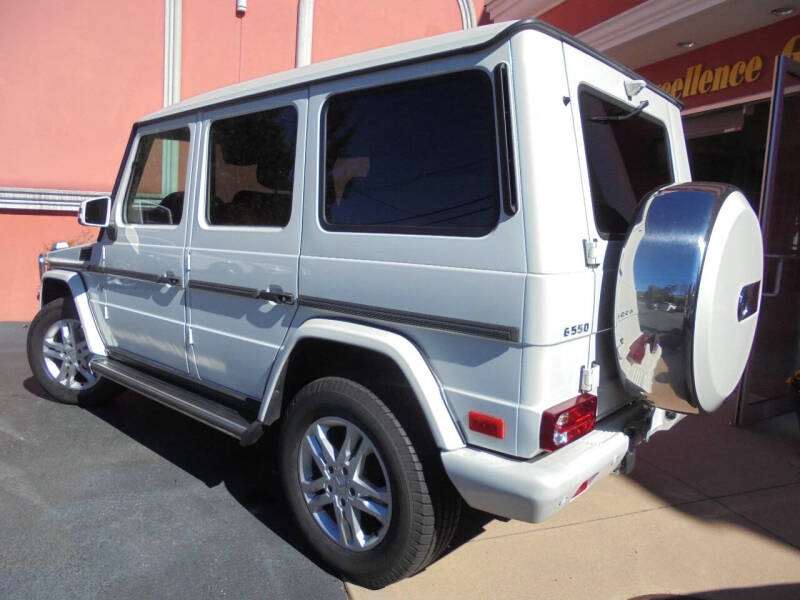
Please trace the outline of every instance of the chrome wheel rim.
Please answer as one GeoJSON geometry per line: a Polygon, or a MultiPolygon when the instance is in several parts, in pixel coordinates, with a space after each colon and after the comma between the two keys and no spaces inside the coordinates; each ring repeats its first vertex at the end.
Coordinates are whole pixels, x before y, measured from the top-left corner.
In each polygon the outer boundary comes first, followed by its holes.
{"type": "Polygon", "coordinates": [[[43,338],[43,353],[45,372],[57,383],[63,387],[78,391],[90,388],[97,382],[97,378],[91,371],[89,364],[90,353],[80,324],[77,319],[61,319],[50,325],[43,338]]]}
{"type": "Polygon", "coordinates": [[[354,424],[342,418],[327,417],[319,419],[310,425],[303,436],[298,458],[300,488],[311,516],[326,535],[338,545],[350,550],[363,551],[374,547],[386,536],[390,522],[392,509],[390,484],[385,463],[371,440],[354,424]]]}

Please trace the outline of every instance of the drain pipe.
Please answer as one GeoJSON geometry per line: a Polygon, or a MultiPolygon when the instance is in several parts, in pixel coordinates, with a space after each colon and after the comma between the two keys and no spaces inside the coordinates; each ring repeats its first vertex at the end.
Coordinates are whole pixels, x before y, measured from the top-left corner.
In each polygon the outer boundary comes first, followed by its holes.
{"type": "Polygon", "coordinates": [[[297,32],[296,37],[296,67],[305,66],[311,64],[313,31],[314,5],[314,0],[299,0],[298,7],[297,32]]]}
{"type": "MultiPolygon", "coordinates": [[[[314,6],[314,0],[299,0],[298,5],[297,31],[296,34],[296,67],[305,66],[311,64],[313,32],[314,6]]],[[[457,0],[462,22],[462,29],[466,29],[475,28],[477,20],[474,7],[472,0],[457,0]]]]}

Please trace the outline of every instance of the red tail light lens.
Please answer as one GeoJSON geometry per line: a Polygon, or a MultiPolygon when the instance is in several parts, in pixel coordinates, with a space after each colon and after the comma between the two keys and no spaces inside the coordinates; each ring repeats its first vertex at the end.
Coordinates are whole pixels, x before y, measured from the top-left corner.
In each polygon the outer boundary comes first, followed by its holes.
{"type": "Polygon", "coordinates": [[[582,394],[577,397],[560,404],[543,413],[540,434],[540,447],[545,450],[552,451],[564,446],[592,431],[596,425],[597,402],[596,396],[589,394],[582,394]]]}

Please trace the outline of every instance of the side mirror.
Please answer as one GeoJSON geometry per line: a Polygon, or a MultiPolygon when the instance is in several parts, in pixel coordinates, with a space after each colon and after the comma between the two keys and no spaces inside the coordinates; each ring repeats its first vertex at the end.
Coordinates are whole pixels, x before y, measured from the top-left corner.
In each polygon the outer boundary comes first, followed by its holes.
{"type": "Polygon", "coordinates": [[[106,196],[84,200],[81,204],[78,219],[80,224],[88,226],[101,227],[108,227],[110,220],[111,198],[106,196]]]}

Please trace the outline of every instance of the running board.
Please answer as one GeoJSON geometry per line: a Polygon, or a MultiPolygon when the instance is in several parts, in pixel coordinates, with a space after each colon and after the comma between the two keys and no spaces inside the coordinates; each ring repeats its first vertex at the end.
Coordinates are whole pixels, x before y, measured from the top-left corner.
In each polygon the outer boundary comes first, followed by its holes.
{"type": "Polygon", "coordinates": [[[96,357],[91,360],[90,367],[95,374],[99,375],[206,424],[220,431],[240,440],[240,444],[244,446],[255,443],[260,437],[263,427],[260,421],[251,421],[232,408],[121,362],[103,357],[96,357]]]}

